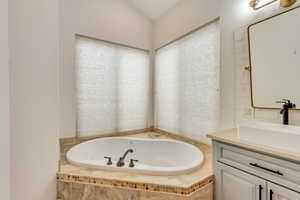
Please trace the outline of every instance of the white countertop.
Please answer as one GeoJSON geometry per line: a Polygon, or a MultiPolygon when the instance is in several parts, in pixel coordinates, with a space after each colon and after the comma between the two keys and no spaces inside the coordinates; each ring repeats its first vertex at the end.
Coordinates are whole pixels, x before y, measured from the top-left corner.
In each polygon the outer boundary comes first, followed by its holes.
{"type": "MultiPolygon", "coordinates": [[[[290,152],[285,150],[274,148],[269,146],[259,145],[245,140],[241,140],[238,133],[238,131],[235,127],[235,129],[230,129],[218,132],[213,134],[209,134],[207,137],[212,139],[212,140],[221,142],[237,146],[251,150],[259,152],[284,159],[300,163],[300,154],[298,153],[290,152]]],[[[300,142],[299,140],[299,144],[300,146],[300,142]]]]}

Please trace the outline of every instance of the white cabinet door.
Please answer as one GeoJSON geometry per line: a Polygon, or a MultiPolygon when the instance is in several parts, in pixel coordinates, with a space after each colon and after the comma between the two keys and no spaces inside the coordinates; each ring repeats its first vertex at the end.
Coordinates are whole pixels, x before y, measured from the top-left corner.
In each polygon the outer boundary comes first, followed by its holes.
{"type": "Polygon", "coordinates": [[[295,192],[280,186],[270,183],[268,183],[268,200],[300,200],[300,193],[295,192]]]}
{"type": "Polygon", "coordinates": [[[266,190],[267,192],[266,182],[264,180],[241,171],[223,164],[217,162],[216,170],[215,175],[216,173],[216,200],[266,200],[266,190]]]}

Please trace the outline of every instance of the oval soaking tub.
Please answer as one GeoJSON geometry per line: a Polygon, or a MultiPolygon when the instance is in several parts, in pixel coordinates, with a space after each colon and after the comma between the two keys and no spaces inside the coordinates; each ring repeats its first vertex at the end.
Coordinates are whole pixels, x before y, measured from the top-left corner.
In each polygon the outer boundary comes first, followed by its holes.
{"type": "Polygon", "coordinates": [[[67,153],[67,160],[72,164],[80,166],[100,169],[107,170],[122,171],[152,175],[175,175],[187,173],[200,166],[204,159],[203,153],[196,147],[190,144],[182,142],[176,140],[166,139],[130,138],[132,137],[110,137],[108,138],[103,138],[91,140],[77,145],[70,149],[67,153]],[[132,153],[129,152],[124,160],[124,166],[118,168],[117,163],[128,149],[133,149],[132,153]],[[129,167],[130,159],[134,159],[139,161],[134,163],[135,167],[129,167]],[[104,157],[112,157],[112,165],[107,165],[108,159],[104,159],[104,157]]]}

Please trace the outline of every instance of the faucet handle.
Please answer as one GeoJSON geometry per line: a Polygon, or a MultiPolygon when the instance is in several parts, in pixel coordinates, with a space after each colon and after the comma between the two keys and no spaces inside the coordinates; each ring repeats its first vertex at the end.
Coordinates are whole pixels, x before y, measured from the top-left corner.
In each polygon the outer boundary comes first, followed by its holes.
{"type": "Polygon", "coordinates": [[[275,103],[282,104],[286,104],[290,101],[288,100],[284,99],[280,101],[276,101],[275,103]]]}
{"type": "Polygon", "coordinates": [[[133,168],[135,166],[134,163],[134,162],[138,162],[138,160],[132,159],[130,159],[130,162],[129,167],[133,168]]]}
{"type": "Polygon", "coordinates": [[[107,163],[107,165],[112,165],[113,164],[112,161],[111,157],[105,157],[107,156],[103,157],[108,160],[107,163]]]}
{"type": "Polygon", "coordinates": [[[280,101],[276,101],[276,103],[284,104],[283,105],[284,107],[289,108],[296,108],[296,104],[292,103],[291,100],[287,99],[283,99],[280,101]]]}

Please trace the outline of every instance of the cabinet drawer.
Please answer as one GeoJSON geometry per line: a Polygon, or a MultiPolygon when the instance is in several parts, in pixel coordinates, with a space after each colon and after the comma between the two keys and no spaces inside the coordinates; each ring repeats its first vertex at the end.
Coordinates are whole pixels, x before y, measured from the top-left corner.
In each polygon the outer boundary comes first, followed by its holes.
{"type": "Polygon", "coordinates": [[[267,180],[273,181],[277,183],[285,185],[297,191],[300,191],[300,165],[289,161],[283,160],[266,155],[251,151],[225,144],[221,143],[216,143],[216,157],[217,161],[248,172],[267,180]]]}

